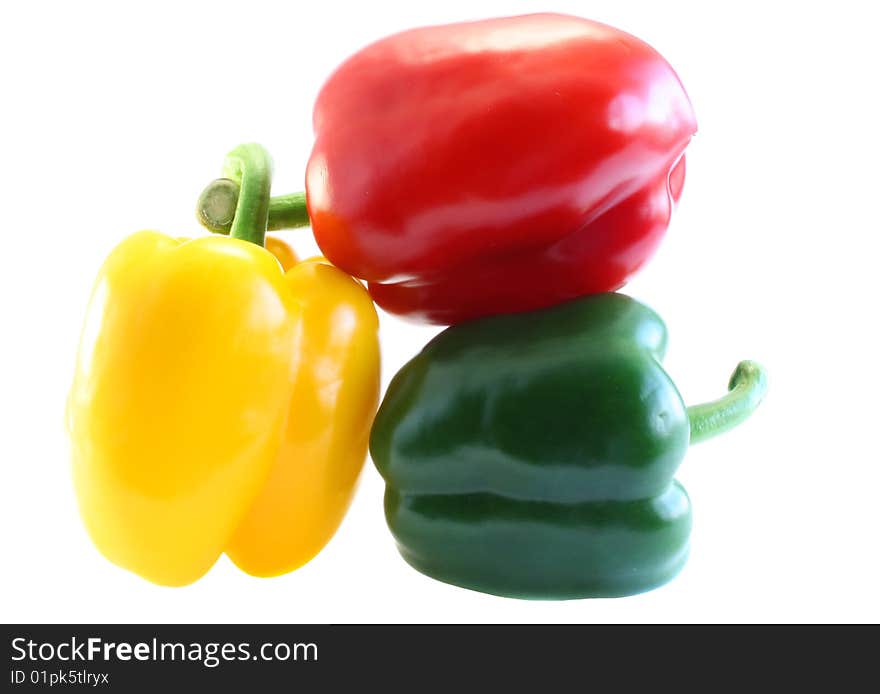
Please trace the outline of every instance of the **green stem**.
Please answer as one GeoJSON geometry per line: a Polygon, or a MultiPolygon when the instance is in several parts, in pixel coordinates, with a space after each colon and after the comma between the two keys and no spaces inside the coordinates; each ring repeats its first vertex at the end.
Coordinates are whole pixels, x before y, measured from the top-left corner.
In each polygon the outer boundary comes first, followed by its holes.
{"type": "MultiPolygon", "coordinates": [[[[239,188],[235,181],[228,179],[217,179],[210,184],[201,195],[197,210],[199,222],[206,228],[214,233],[229,234],[237,201],[239,188]]],[[[300,192],[271,198],[269,204],[268,231],[274,231],[308,226],[310,222],[307,210],[305,192],[300,192]]]]}
{"type": "Polygon", "coordinates": [[[748,418],[761,402],[767,390],[768,381],[767,374],[763,367],[753,361],[741,361],[730,378],[727,394],[717,400],[688,407],[687,411],[690,422],[690,443],[698,443],[734,428],[748,418]]]}
{"type": "Polygon", "coordinates": [[[227,154],[223,168],[224,177],[213,182],[200,195],[197,207],[197,215],[201,223],[213,232],[228,233],[231,237],[247,241],[263,246],[269,218],[272,163],[267,151],[259,144],[245,144],[237,147],[227,154]]]}
{"type": "Polygon", "coordinates": [[[306,205],[306,195],[304,191],[271,198],[269,209],[269,230],[280,230],[308,226],[310,222],[306,205]]]}
{"type": "Polygon", "coordinates": [[[235,214],[239,196],[239,185],[231,179],[222,178],[212,181],[203,191],[199,197],[196,210],[198,221],[212,233],[229,234],[235,214]]]}

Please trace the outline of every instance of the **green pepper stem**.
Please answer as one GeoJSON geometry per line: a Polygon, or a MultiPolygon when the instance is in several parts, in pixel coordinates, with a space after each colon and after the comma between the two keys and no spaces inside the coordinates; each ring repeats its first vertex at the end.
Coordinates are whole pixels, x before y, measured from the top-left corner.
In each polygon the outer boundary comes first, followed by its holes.
{"type": "Polygon", "coordinates": [[[730,379],[727,394],[717,400],[688,407],[687,411],[690,424],[690,444],[698,443],[730,430],[746,420],[760,404],[767,391],[768,382],[767,373],[762,366],[752,361],[742,361],[737,366],[730,379]]]}
{"type": "Polygon", "coordinates": [[[245,144],[237,147],[227,154],[223,168],[224,178],[215,180],[201,193],[197,206],[198,220],[211,231],[228,234],[232,237],[264,246],[269,217],[272,164],[269,154],[260,144],[245,144]]]}
{"type": "MultiPolygon", "coordinates": [[[[200,223],[209,230],[215,233],[229,234],[234,216],[240,188],[234,179],[222,178],[214,181],[206,187],[199,199],[197,214],[200,223]]],[[[303,191],[282,196],[272,197],[269,202],[268,231],[274,231],[309,226],[309,219],[306,204],[306,196],[303,191]]]]}

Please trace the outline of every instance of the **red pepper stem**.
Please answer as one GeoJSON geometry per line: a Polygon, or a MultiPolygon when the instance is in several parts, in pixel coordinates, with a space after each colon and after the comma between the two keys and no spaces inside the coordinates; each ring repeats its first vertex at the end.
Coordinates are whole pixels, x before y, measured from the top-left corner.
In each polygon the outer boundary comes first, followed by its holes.
{"type": "MultiPolygon", "coordinates": [[[[197,209],[197,216],[202,226],[215,233],[228,234],[231,227],[239,192],[239,186],[234,180],[223,178],[214,181],[206,188],[200,197],[197,209]]],[[[281,196],[272,197],[269,202],[269,214],[267,227],[268,231],[274,231],[308,226],[310,224],[306,204],[306,196],[304,191],[281,196]]]]}
{"type": "Polygon", "coordinates": [[[228,234],[233,237],[263,246],[268,225],[270,192],[272,173],[272,161],[266,149],[257,144],[244,144],[235,148],[226,156],[223,169],[224,178],[218,179],[207,186],[200,196],[197,206],[197,217],[204,226],[213,232],[228,234]]]}
{"type": "Polygon", "coordinates": [[[746,420],[760,404],[767,391],[768,381],[766,370],[754,361],[743,361],[738,364],[730,379],[727,394],[717,400],[688,407],[687,411],[690,422],[690,444],[698,443],[730,430],[746,420]]]}
{"type": "Polygon", "coordinates": [[[269,230],[278,230],[309,226],[310,222],[307,209],[305,192],[298,192],[282,196],[272,197],[269,204],[269,219],[268,226],[269,230]]]}

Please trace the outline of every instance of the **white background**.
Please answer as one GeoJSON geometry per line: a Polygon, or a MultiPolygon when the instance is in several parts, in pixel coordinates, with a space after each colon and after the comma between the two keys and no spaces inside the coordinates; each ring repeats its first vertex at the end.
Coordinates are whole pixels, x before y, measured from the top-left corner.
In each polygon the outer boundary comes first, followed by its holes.
{"type": "MultiPolygon", "coordinates": [[[[5,3],[0,15],[2,102],[0,313],[0,621],[430,622],[879,621],[878,398],[877,288],[880,181],[877,24],[864,3],[488,2],[154,2],[146,3],[5,3]],[[656,258],[625,290],[663,315],[672,334],[667,367],[688,403],[720,396],[732,367],[743,357],[763,361],[772,376],[770,395],[753,419],[734,433],[692,449],[678,474],[695,504],[691,560],[677,580],[652,593],[623,599],[541,603],[491,597],[433,582],[403,564],[383,523],[381,479],[368,461],[351,511],[334,541],[309,565],[283,578],[259,580],[238,572],[225,557],[200,582],[183,589],[161,589],[109,564],[94,550],[76,514],[62,414],[81,321],[93,278],[105,254],[126,235],[145,226],[176,235],[199,234],[192,207],[203,185],[218,174],[224,153],[239,142],[260,140],[276,157],[276,192],[300,190],[311,141],[311,104],[325,77],[348,54],[378,37],[413,26],[544,9],[580,14],[618,26],[650,42],[675,66],[694,103],[701,130],[688,151],[688,179],[680,209],[656,258]]],[[[382,315],[383,383],[436,331],[382,315]]],[[[307,230],[283,234],[305,256],[316,250],[307,230]]]]}

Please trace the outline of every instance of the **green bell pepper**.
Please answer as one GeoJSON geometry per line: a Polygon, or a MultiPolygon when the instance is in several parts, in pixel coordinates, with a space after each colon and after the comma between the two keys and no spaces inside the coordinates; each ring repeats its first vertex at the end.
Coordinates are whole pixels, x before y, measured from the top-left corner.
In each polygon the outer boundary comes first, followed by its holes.
{"type": "Polygon", "coordinates": [[[660,363],[668,341],[664,324],[652,310],[622,294],[593,295],[543,310],[495,317],[456,325],[442,332],[394,376],[374,423],[369,450],[386,483],[385,510],[387,521],[404,559],[416,569],[439,580],[487,593],[524,598],[552,599],[627,595],[648,590],[668,581],[682,568],[688,554],[692,510],[685,489],[672,478],[691,442],[707,438],[740,423],[758,405],[766,389],[766,373],[754,362],[742,362],[732,377],[728,394],[715,402],[688,408],[660,363]]]}

